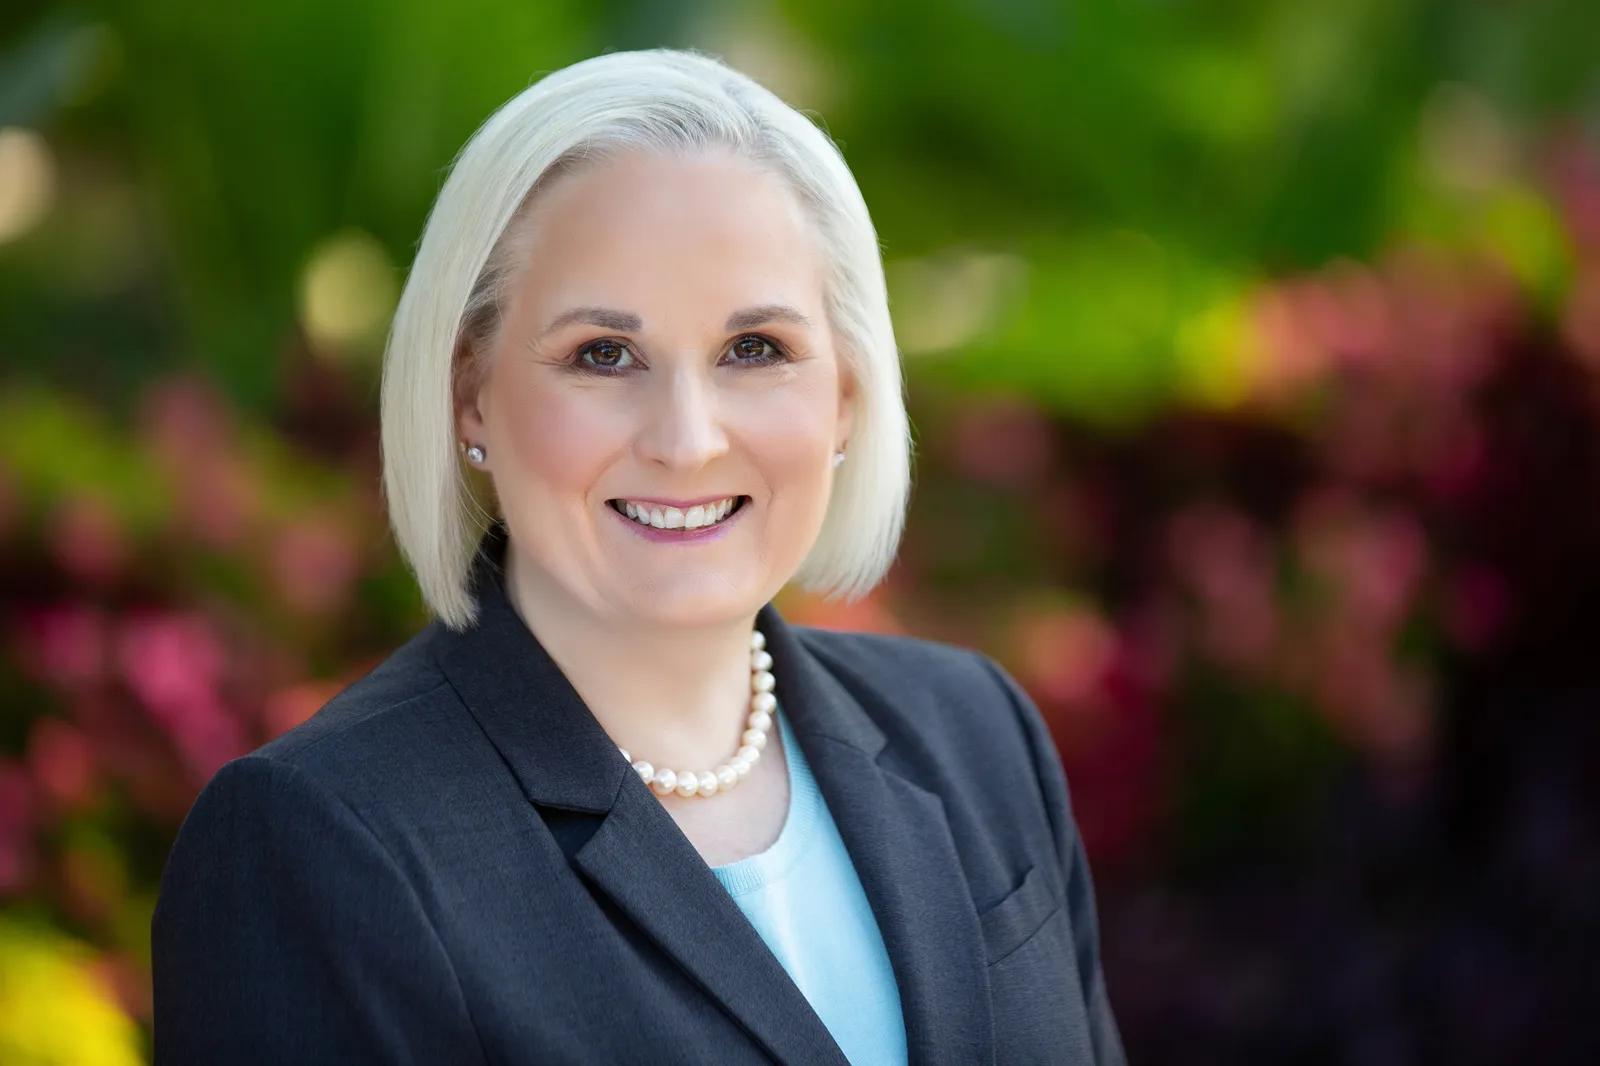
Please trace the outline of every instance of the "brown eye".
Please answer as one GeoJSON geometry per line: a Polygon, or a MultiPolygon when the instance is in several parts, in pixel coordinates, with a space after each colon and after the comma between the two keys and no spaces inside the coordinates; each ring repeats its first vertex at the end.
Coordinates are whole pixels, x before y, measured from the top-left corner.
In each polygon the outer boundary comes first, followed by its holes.
{"type": "Polygon", "coordinates": [[[615,370],[622,369],[629,365],[631,355],[625,345],[612,341],[599,341],[586,346],[579,352],[579,359],[582,364],[596,369],[607,370],[615,370]]]}
{"type": "Polygon", "coordinates": [[[783,353],[774,343],[759,335],[746,335],[736,340],[729,350],[733,362],[752,364],[764,364],[778,362],[783,358],[783,353]]]}

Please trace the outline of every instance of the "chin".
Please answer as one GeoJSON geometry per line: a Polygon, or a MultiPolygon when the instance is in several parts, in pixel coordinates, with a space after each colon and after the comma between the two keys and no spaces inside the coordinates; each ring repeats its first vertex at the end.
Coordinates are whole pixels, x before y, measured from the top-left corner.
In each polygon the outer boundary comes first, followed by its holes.
{"type": "Polygon", "coordinates": [[[624,601],[624,611],[636,621],[683,628],[715,627],[748,619],[771,598],[752,584],[741,582],[736,585],[719,575],[708,573],[692,573],[673,576],[636,585],[624,601]]]}

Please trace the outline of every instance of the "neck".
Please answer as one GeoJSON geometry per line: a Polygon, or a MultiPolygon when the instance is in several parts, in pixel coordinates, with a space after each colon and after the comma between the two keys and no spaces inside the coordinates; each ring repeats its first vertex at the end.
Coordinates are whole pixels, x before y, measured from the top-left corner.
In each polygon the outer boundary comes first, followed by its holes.
{"type": "Polygon", "coordinates": [[[646,759],[659,768],[707,769],[726,760],[737,748],[749,709],[753,615],[724,624],[696,627],[669,626],[599,615],[578,603],[534,567],[519,563],[514,543],[506,546],[506,594],[515,610],[562,671],[607,734],[635,760],[646,759]]]}

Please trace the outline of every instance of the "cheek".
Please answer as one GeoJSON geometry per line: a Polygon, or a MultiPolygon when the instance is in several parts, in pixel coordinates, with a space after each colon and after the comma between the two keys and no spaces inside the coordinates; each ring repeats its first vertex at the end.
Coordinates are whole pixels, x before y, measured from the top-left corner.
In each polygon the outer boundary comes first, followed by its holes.
{"type": "Polygon", "coordinates": [[[837,431],[838,411],[837,386],[830,375],[817,375],[814,379],[798,380],[745,399],[739,419],[741,427],[740,437],[769,483],[774,494],[781,498],[786,491],[798,489],[819,493],[826,482],[827,461],[832,452],[837,431]]]}
{"type": "Polygon", "coordinates": [[[626,422],[582,390],[527,387],[505,393],[509,402],[499,405],[499,434],[511,458],[511,470],[501,466],[497,472],[511,475],[514,483],[510,491],[517,493],[545,489],[586,491],[617,449],[626,443],[626,422]]]}

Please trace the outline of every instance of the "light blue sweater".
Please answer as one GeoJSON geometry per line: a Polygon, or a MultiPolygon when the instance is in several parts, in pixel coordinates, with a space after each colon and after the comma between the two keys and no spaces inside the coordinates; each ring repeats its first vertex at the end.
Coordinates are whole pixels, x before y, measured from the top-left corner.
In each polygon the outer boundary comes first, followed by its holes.
{"type": "Polygon", "coordinates": [[[793,979],[853,1066],[907,1063],[907,1046],[897,985],[879,929],[842,839],[784,713],[778,716],[790,785],[790,804],[780,836],[768,850],[712,870],[793,979]]]}

